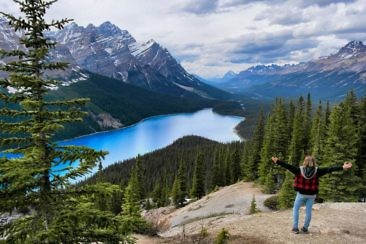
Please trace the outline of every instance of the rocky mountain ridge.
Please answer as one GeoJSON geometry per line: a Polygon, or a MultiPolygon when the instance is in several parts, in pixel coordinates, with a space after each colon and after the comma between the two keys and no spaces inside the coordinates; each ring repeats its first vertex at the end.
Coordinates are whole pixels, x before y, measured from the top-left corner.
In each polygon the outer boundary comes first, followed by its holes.
{"type": "MultiPolygon", "coordinates": [[[[108,21],[98,26],[90,24],[85,27],[72,23],[66,26],[62,30],[45,33],[49,38],[55,40],[58,44],[56,49],[50,52],[50,58],[59,61],[64,61],[70,63],[69,69],[64,72],[50,73],[48,75],[65,80],[65,84],[70,83],[70,80],[77,81],[87,74],[83,70],[123,81],[123,82],[157,92],[184,97],[223,98],[227,98],[228,94],[218,89],[205,84],[187,72],[175,59],[168,50],[152,39],[144,43],[138,43],[132,35],[127,30],[123,30],[108,21]],[[72,72],[76,70],[81,71],[81,76],[76,72],[72,72]]],[[[22,33],[15,33],[8,25],[7,21],[2,19],[0,22],[0,48],[6,50],[22,48],[19,44],[19,39],[22,33]]]]}
{"type": "Polygon", "coordinates": [[[318,98],[324,98],[332,100],[341,99],[348,91],[353,89],[357,94],[361,95],[366,93],[366,46],[360,41],[351,41],[334,54],[310,61],[297,64],[290,64],[280,65],[274,64],[253,66],[241,72],[231,79],[219,85],[219,87],[235,93],[242,92],[249,93],[254,96],[272,98],[276,96],[292,97],[305,94],[309,91],[318,98]]]}

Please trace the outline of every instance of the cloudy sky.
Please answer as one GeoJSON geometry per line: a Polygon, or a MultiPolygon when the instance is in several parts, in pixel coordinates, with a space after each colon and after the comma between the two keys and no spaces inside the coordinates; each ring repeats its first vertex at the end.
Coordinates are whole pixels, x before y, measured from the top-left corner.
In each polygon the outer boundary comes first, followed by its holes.
{"type": "MultiPolygon", "coordinates": [[[[354,40],[366,41],[366,0],[226,0],[60,0],[49,10],[49,18],[72,18],[80,25],[86,25],[90,23],[98,25],[108,20],[120,27],[127,30],[140,42],[153,38],[169,50],[189,72],[208,78],[222,75],[230,70],[238,72],[256,64],[287,63],[295,63],[309,60],[335,52],[349,41],[354,40]]],[[[11,0],[0,0],[0,7],[1,11],[16,13],[16,8],[11,0]]]]}

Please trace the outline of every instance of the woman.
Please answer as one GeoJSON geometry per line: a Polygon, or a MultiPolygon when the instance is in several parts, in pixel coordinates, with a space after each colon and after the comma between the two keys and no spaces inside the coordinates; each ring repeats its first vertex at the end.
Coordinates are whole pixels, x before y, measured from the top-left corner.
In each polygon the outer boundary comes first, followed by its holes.
{"type": "Polygon", "coordinates": [[[335,171],[346,170],[350,169],[352,166],[352,164],[348,162],[344,162],[343,166],[335,166],[327,168],[318,168],[316,164],[315,158],[312,156],[306,156],[303,163],[301,167],[296,167],[280,161],[277,157],[272,157],[272,162],[288,170],[295,175],[294,184],[293,183],[294,188],[297,193],[293,209],[293,233],[298,234],[299,232],[298,224],[299,214],[299,210],[302,204],[305,204],[306,208],[306,213],[304,225],[301,230],[305,233],[308,233],[308,230],[311,219],[312,210],[312,206],[319,190],[319,178],[324,175],[335,171]]]}

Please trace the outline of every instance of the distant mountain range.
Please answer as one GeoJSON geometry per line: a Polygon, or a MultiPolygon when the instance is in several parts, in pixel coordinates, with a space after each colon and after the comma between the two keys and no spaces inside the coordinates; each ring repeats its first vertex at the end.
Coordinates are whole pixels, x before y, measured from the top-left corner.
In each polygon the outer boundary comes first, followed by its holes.
{"type": "Polygon", "coordinates": [[[273,98],[277,96],[288,97],[296,97],[310,92],[316,98],[322,99],[337,100],[342,99],[347,92],[352,89],[359,95],[366,95],[366,47],[361,41],[351,41],[334,54],[311,61],[297,64],[275,65],[277,64],[253,66],[241,72],[228,80],[224,77],[222,82],[218,82],[216,86],[233,93],[244,93],[254,98],[273,98]]]}
{"type": "MultiPolygon", "coordinates": [[[[48,35],[59,43],[60,48],[67,48],[69,52],[64,57],[68,62],[77,64],[82,69],[98,74],[123,81],[123,82],[154,91],[174,95],[188,97],[221,98],[227,98],[228,94],[201,82],[183,68],[170,53],[167,49],[163,47],[152,39],[143,43],[138,43],[132,35],[126,30],[122,30],[110,22],[106,22],[97,27],[91,24],[86,27],[79,26],[75,23],[68,25],[60,31],[47,33],[48,35]]],[[[60,54],[58,58],[62,58],[60,54]]]]}
{"type": "MultiPolygon", "coordinates": [[[[123,81],[123,82],[157,92],[184,97],[200,97],[212,99],[219,99],[228,98],[230,95],[225,92],[201,82],[182,67],[168,51],[152,39],[144,43],[138,43],[130,33],[126,30],[122,30],[110,22],[106,22],[97,27],[91,24],[86,27],[79,26],[75,23],[68,24],[63,30],[46,33],[50,38],[56,40],[58,44],[56,49],[51,51],[50,58],[56,60],[70,63],[69,69],[64,72],[50,72],[48,75],[65,80],[65,84],[73,83],[85,79],[86,71],[94,73],[123,81]]],[[[19,44],[19,38],[22,33],[15,33],[8,25],[4,19],[0,19],[0,48],[7,50],[17,48],[23,49],[19,44]]]]}
{"type": "MultiPolygon", "coordinates": [[[[230,97],[229,93],[205,84],[187,72],[183,68],[168,51],[153,40],[140,44],[126,31],[120,29],[108,21],[97,27],[90,25],[84,28],[73,23],[58,31],[45,34],[59,43],[49,54],[49,59],[69,62],[69,67],[64,71],[51,71],[44,75],[64,81],[60,87],[54,87],[49,95],[49,99],[84,97],[90,98],[90,102],[85,109],[90,113],[83,124],[74,124],[56,138],[68,138],[97,131],[119,128],[136,122],[149,116],[172,113],[191,112],[204,108],[219,106],[218,110],[228,109],[240,107],[237,103],[220,101],[230,97]]],[[[4,19],[0,19],[0,49],[10,50],[15,49],[26,49],[18,43],[23,34],[13,30],[4,19]]],[[[0,66],[10,60],[0,60],[0,66]]],[[[8,92],[17,92],[9,87],[8,92]]],[[[7,75],[0,72],[0,77],[7,75]]]]}

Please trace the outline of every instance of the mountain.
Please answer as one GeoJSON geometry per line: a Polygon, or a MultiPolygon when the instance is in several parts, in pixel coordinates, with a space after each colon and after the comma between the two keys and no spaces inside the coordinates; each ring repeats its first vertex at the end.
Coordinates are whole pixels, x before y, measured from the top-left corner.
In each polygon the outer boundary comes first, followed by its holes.
{"type": "Polygon", "coordinates": [[[361,41],[351,41],[334,54],[311,61],[297,64],[288,64],[280,66],[275,64],[269,65],[261,65],[255,66],[241,72],[235,77],[224,83],[220,84],[220,88],[225,89],[230,92],[251,94],[249,96],[260,98],[273,98],[277,96],[290,97],[296,97],[310,92],[316,98],[335,100],[341,100],[347,92],[352,89],[359,95],[364,95],[366,92],[366,47],[361,41]]]}
{"type": "Polygon", "coordinates": [[[217,111],[222,111],[221,107],[224,106],[236,109],[236,103],[192,97],[188,98],[154,92],[129,84],[124,83],[119,80],[96,74],[87,72],[87,78],[78,82],[74,82],[51,91],[48,97],[49,100],[62,99],[68,99],[82,97],[88,97],[90,101],[85,108],[88,113],[88,115],[82,123],[74,123],[67,127],[56,136],[56,139],[64,139],[95,132],[119,128],[130,125],[148,117],[156,115],[189,112],[193,112],[208,107],[212,107],[217,111]]]}
{"type": "Polygon", "coordinates": [[[75,23],[70,24],[60,31],[47,33],[49,36],[54,39],[60,44],[68,48],[72,56],[80,67],[91,72],[120,80],[124,82],[157,92],[167,93],[173,95],[189,97],[220,98],[228,98],[228,94],[218,89],[205,84],[186,71],[175,59],[168,50],[152,39],[144,43],[138,43],[127,30],[122,30],[110,22],[106,22],[97,27],[91,24],[86,27],[79,26],[75,23]]]}

